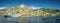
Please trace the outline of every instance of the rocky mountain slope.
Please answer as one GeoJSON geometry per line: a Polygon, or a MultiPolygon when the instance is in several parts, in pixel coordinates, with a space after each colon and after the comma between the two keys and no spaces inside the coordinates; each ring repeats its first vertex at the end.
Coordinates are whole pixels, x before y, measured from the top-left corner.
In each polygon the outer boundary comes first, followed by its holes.
{"type": "Polygon", "coordinates": [[[8,14],[12,14],[13,15],[18,14],[19,16],[26,17],[38,16],[45,16],[43,17],[52,16],[60,16],[60,10],[56,9],[45,8],[33,9],[23,4],[17,7],[13,7],[6,9],[4,9],[0,10],[0,15],[1,17],[8,14]]]}

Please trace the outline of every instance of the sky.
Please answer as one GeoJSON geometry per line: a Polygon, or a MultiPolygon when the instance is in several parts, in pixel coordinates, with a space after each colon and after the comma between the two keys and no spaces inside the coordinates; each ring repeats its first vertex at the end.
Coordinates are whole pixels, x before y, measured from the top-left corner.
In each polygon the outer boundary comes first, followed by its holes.
{"type": "Polygon", "coordinates": [[[13,6],[18,6],[22,4],[24,4],[28,6],[40,7],[45,8],[51,8],[60,9],[60,0],[0,0],[0,8],[12,7],[13,6]]]}

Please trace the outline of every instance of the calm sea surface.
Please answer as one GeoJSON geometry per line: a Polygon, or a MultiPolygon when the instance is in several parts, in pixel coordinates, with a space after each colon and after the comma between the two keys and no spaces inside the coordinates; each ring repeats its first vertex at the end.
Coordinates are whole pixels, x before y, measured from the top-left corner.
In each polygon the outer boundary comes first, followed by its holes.
{"type": "Polygon", "coordinates": [[[0,23],[60,23],[60,19],[56,19],[56,17],[12,17],[10,18],[0,18],[0,23]]]}

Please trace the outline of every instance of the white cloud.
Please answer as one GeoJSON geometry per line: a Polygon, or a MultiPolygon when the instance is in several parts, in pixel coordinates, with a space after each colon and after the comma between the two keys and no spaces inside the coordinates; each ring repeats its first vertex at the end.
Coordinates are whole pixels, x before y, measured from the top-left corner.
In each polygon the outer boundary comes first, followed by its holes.
{"type": "Polygon", "coordinates": [[[6,7],[0,7],[0,9],[6,9],[6,7]]]}
{"type": "Polygon", "coordinates": [[[42,7],[31,6],[32,9],[38,9],[42,7]]]}

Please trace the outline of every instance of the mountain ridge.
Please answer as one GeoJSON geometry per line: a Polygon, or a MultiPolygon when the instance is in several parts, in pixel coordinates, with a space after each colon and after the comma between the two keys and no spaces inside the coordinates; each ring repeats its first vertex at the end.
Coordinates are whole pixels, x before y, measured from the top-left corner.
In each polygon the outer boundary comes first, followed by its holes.
{"type": "Polygon", "coordinates": [[[21,6],[16,8],[14,7],[13,7],[9,9],[5,9],[5,11],[3,8],[3,15],[2,13],[2,9],[0,12],[0,16],[5,15],[7,15],[9,13],[13,15],[18,14],[20,15],[18,16],[26,17],[24,16],[28,17],[37,16],[45,16],[43,17],[48,16],[60,16],[60,10],[55,9],[45,8],[35,9],[29,8],[29,7],[24,5],[23,3],[22,5],[19,5],[21,6]]]}

